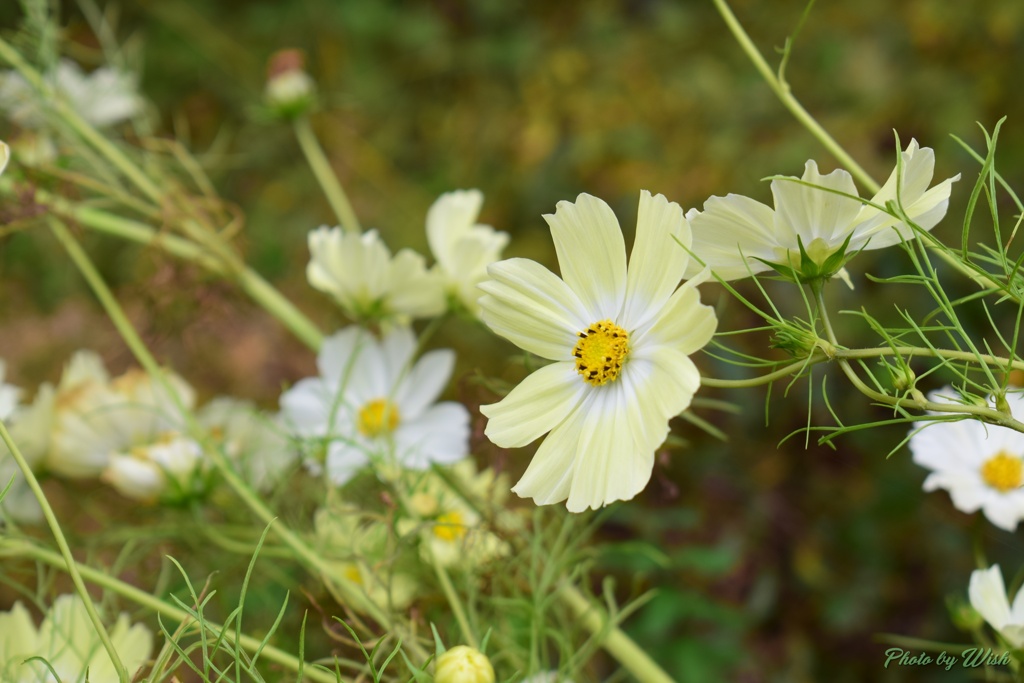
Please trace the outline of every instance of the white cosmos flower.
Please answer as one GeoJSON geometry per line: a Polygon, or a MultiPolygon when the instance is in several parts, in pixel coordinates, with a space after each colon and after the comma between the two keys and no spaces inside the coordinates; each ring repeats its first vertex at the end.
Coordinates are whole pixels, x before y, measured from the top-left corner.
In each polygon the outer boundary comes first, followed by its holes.
{"type": "Polygon", "coordinates": [[[636,238],[627,270],[623,236],[612,210],[602,200],[582,193],[574,203],[560,202],[554,215],[545,215],[551,229],[562,278],[529,259],[510,259],[489,266],[490,279],[482,284],[482,319],[492,330],[528,351],[554,362],[529,375],[499,403],[480,407],[489,420],[485,434],[501,447],[522,447],[549,432],[514,491],[543,505],[568,499],[567,508],[575,512],[634,497],[650,481],[655,450],[667,437],[669,420],[687,408],[700,383],[699,372],[688,356],[708,343],[718,323],[710,307],[700,305],[696,279],[677,288],[690,256],[677,242],[690,246],[690,229],[679,206],[644,190],[640,196],[636,238]]]}
{"type": "Polygon", "coordinates": [[[129,450],[111,454],[108,464],[100,478],[126,497],[147,502],[155,502],[163,497],[179,500],[204,492],[203,461],[201,448],[194,440],[172,433],[165,433],[152,442],[134,447],[129,450]]]}
{"type": "Polygon", "coordinates": [[[411,329],[404,327],[395,328],[379,340],[363,328],[351,326],[326,339],[318,356],[319,377],[303,379],[280,398],[283,419],[302,437],[321,439],[326,442],[326,468],[328,476],[337,484],[344,484],[359,469],[369,463],[422,470],[434,463],[452,463],[468,455],[469,415],[465,407],[455,402],[435,403],[452,374],[455,356],[451,350],[434,350],[426,353],[413,365],[416,341],[411,329]]]}
{"type": "Polygon", "coordinates": [[[1024,591],[1018,590],[1011,607],[999,565],[994,565],[987,570],[975,570],[971,576],[969,586],[969,599],[972,606],[985,620],[993,628],[997,631],[1015,648],[1024,647],[1024,591]]]}
{"type": "Polygon", "coordinates": [[[197,416],[200,423],[210,430],[244,479],[257,490],[264,491],[274,486],[294,462],[295,454],[277,417],[264,415],[249,402],[226,397],[220,397],[212,400],[201,408],[197,416]]]}
{"type": "MultiPolygon", "coordinates": [[[[97,127],[107,127],[128,119],[137,114],[143,104],[138,94],[134,76],[109,67],[101,67],[86,76],[77,64],[70,60],[60,60],[56,68],[44,78],[53,87],[55,95],[63,100],[90,124],[97,127]]],[[[24,128],[38,128],[44,124],[49,106],[47,97],[39,93],[16,71],[9,71],[0,75],[0,107],[6,111],[11,121],[24,128]]]]}
{"type": "Polygon", "coordinates": [[[307,279],[314,288],[331,295],[353,320],[367,320],[406,324],[412,319],[438,315],[445,310],[444,292],[439,277],[426,269],[424,257],[409,249],[402,249],[393,257],[374,229],[361,235],[346,233],[339,227],[323,226],[309,233],[308,242],[311,258],[307,268],[307,279]]]}
{"type": "MultiPolygon", "coordinates": [[[[1009,428],[986,424],[971,418],[953,422],[938,422],[914,429],[910,442],[914,462],[931,470],[923,485],[925,491],[948,490],[955,506],[963,512],[972,513],[980,509],[989,521],[1002,529],[1013,531],[1024,515],[1024,435],[1009,428]]],[[[1013,415],[1019,419],[1024,417],[1024,394],[1007,394],[1006,398],[1013,415]]],[[[950,388],[929,394],[930,401],[952,403],[956,393],[950,388]]]]}
{"type": "MultiPolygon", "coordinates": [[[[68,594],[57,598],[37,630],[28,611],[19,601],[9,612],[0,613],[0,679],[6,683],[57,683],[46,664],[39,661],[24,662],[31,657],[43,657],[63,683],[85,683],[86,679],[97,682],[118,680],[117,673],[89,617],[84,604],[78,596],[68,594]]],[[[149,659],[153,643],[152,632],[142,624],[132,625],[126,613],[121,613],[109,633],[114,648],[131,676],[149,659]]]]}
{"type": "Polygon", "coordinates": [[[21,394],[21,390],[15,386],[4,382],[5,378],[6,366],[4,361],[0,358],[0,420],[7,420],[14,412],[18,405],[21,394]]]}
{"type": "Polygon", "coordinates": [[[10,158],[10,149],[8,145],[2,141],[0,141],[0,174],[2,174],[6,168],[9,162],[10,158]]]}
{"type": "MultiPolygon", "coordinates": [[[[859,197],[851,175],[842,168],[821,176],[815,161],[808,160],[801,180],[816,187],[778,178],[771,182],[775,209],[745,196],[730,194],[725,197],[711,197],[705,203],[703,212],[692,208],[687,214],[693,233],[693,252],[724,280],[733,280],[772,269],[763,261],[801,268],[800,243],[814,264],[820,267],[849,240],[845,255],[850,256],[862,249],[877,249],[915,238],[914,230],[889,214],[850,197],[843,197],[828,189],[859,197]]],[[[934,154],[931,148],[920,148],[913,139],[902,154],[901,204],[909,218],[924,230],[933,228],[946,214],[952,183],[960,178],[958,174],[929,189],[934,171],[934,154]]],[[[897,199],[897,172],[895,168],[888,180],[871,201],[879,207],[897,199]]],[[[687,268],[687,277],[694,276],[702,266],[692,261],[687,268]]],[[[829,277],[842,265],[841,261],[822,276],[829,277]]]]}
{"type": "Polygon", "coordinates": [[[437,262],[435,268],[441,275],[448,293],[457,298],[473,315],[479,315],[478,292],[477,287],[486,277],[486,267],[498,260],[509,239],[508,233],[494,231],[492,227],[475,223],[483,202],[483,195],[478,189],[454,191],[441,195],[428,210],[426,228],[429,246],[437,262]]]}

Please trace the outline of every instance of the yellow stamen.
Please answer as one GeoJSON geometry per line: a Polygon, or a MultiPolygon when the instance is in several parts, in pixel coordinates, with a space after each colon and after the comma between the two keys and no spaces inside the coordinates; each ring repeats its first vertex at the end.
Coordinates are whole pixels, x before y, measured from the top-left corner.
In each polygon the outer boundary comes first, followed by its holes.
{"type": "Polygon", "coordinates": [[[624,329],[610,320],[604,320],[593,324],[584,331],[577,333],[580,338],[573,350],[576,369],[586,382],[596,387],[616,380],[622,368],[622,364],[629,352],[629,335],[624,329]]]}
{"type": "Polygon", "coordinates": [[[441,515],[436,519],[433,531],[434,535],[438,538],[445,541],[455,541],[461,539],[466,533],[466,526],[462,515],[456,511],[450,511],[441,515]]]}
{"type": "Polygon", "coordinates": [[[385,399],[375,399],[368,402],[359,412],[357,427],[360,433],[367,437],[373,438],[394,431],[399,422],[399,414],[397,406],[385,399]]]}
{"type": "Polygon", "coordinates": [[[999,451],[996,455],[986,460],[981,469],[982,478],[989,486],[1003,493],[1019,488],[1024,481],[1024,465],[1020,457],[1013,456],[1005,451],[999,451]]]}

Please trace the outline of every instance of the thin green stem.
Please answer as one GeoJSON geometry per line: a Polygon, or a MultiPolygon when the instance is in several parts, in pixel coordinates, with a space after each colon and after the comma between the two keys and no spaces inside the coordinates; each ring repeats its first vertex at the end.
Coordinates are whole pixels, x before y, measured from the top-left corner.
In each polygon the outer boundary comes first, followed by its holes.
{"type": "Polygon", "coordinates": [[[742,49],[749,57],[760,74],[782,103],[806,129],[828,149],[830,153],[866,187],[874,194],[881,187],[829,134],[804,108],[792,94],[788,83],[778,78],[732,12],[725,0],[712,0],[730,30],[742,49]]]}
{"type": "Polygon", "coordinates": [[[130,679],[127,669],[118,654],[103,623],[98,614],[82,578],[82,573],[73,557],[69,546],[54,513],[31,468],[10,435],[3,420],[0,420],[0,436],[12,455],[42,509],[43,514],[60,551],[60,555],[55,557],[57,566],[64,566],[67,570],[95,629],[116,670],[121,683],[128,683],[130,679]]]}
{"type": "MultiPolygon", "coordinates": [[[[193,619],[187,611],[157,598],[142,590],[98,570],[83,565],[80,569],[82,577],[90,582],[158,614],[183,622],[193,619]]],[[[236,635],[232,630],[224,631],[224,637],[250,652],[260,651],[262,657],[296,672],[302,666],[305,675],[312,680],[324,683],[336,683],[335,675],[311,668],[289,653],[244,634],[236,635]]],[[[0,555],[15,555],[32,559],[59,568],[65,565],[61,556],[25,541],[4,539],[0,541],[0,555]]],[[[223,630],[223,626],[204,620],[204,625],[218,637],[223,630]]]]}
{"type": "MultiPolygon", "coordinates": [[[[874,401],[897,408],[906,408],[924,411],[969,415],[990,423],[1011,428],[1024,434],[1024,423],[1015,419],[1009,414],[990,408],[928,401],[919,392],[912,398],[900,398],[883,393],[873,389],[863,382],[845,358],[836,358],[837,362],[844,374],[858,391],[874,401]]],[[[819,314],[825,330],[828,341],[838,348],[840,346],[837,340],[825,304],[822,288],[819,284],[812,287],[819,314]]],[[[968,354],[973,360],[979,357],[975,354],[968,354]]]]}
{"type": "Polygon", "coordinates": [[[921,347],[898,346],[897,347],[851,349],[835,348],[828,353],[817,351],[806,359],[788,364],[772,372],[755,377],[735,380],[706,377],[701,377],[701,384],[705,386],[724,388],[742,388],[764,385],[789,376],[810,366],[833,360],[859,359],[896,356],[901,357],[931,357],[970,362],[981,362],[1009,370],[1024,370],[1024,361],[985,354],[921,347]]]}
{"type": "Polygon", "coordinates": [[[639,681],[646,683],[673,683],[673,679],[643,650],[618,627],[611,623],[606,613],[586,599],[576,587],[564,582],[559,588],[557,594],[589,631],[598,636],[604,649],[613,656],[639,681]]]}
{"type": "Polygon", "coordinates": [[[320,145],[307,116],[301,116],[294,121],[294,131],[301,148],[311,168],[341,225],[346,231],[358,234],[362,229],[350,202],[320,145]]]}
{"type": "Polygon", "coordinates": [[[458,594],[454,587],[446,570],[431,552],[431,561],[439,582],[462,633],[465,643],[475,649],[479,649],[479,643],[470,624],[458,594]]]}
{"type": "Polygon", "coordinates": [[[40,98],[44,98],[61,119],[65,121],[72,130],[104,156],[134,184],[145,195],[158,206],[162,203],[162,193],[153,181],[120,150],[80,116],[76,110],[62,99],[54,96],[52,89],[35,69],[8,43],[0,37],[0,58],[9,63],[24,77],[37,92],[40,98]]]}
{"type": "MultiPolygon", "coordinates": [[[[154,380],[161,384],[185,421],[189,434],[198,441],[227,484],[264,524],[275,523],[275,533],[294,551],[300,562],[328,581],[337,585],[341,594],[345,596],[344,579],[335,578],[335,570],[327,560],[310,547],[296,534],[279,522],[258,496],[234,470],[222,450],[186,407],[131,323],[85,252],[63,224],[54,218],[50,220],[52,230],[91,287],[120,334],[139,362],[154,380]]],[[[396,632],[400,630],[382,609],[367,599],[366,604],[370,616],[383,626],[396,632]]],[[[404,640],[407,646],[425,661],[427,654],[412,638],[404,640]]]]}

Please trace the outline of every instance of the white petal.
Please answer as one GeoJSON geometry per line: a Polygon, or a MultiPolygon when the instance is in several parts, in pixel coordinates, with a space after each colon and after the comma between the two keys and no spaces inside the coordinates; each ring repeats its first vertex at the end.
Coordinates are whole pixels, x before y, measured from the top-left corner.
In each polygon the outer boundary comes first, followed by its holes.
{"type": "Polygon", "coordinates": [[[531,498],[540,506],[564,501],[568,496],[576,467],[576,463],[585,417],[591,406],[596,393],[588,393],[584,400],[558,425],[551,431],[538,448],[526,471],[520,480],[511,490],[521,497],[531,498]]]}
{"type": "Polygon", "coordinates": [[[524,349],[542,357],[554,360],[568,360],[577,341],[577,334],[595,321],[582,317],[583,306],[576,294],[560,279],[541,265],[527,259],[510,259],[492,265],[487,269],[491,279],[480,284],[480,289],[487,294],[480,299],[482,320],[496,333],[524,349]]]}
{"type": "Polygon", "coordinates": [[[447,349],[432,350],[423,355],[405,377],[401,379],[393,400],[398,407],[400,415],[403,420],[416,418],[431,404],[437,400],[451,377],[455,362],[455,352],[447,349]]]}
{"type": "Polygon", "coordinates": [[[820,238],[833,247],[841,245],[852,228],[852,223],[860,211],[862,203],[855,199],[844,197],[822,188],[827,188],[857,197],[858,192],[850,174],[844,170],[838,169],[826,175],[820,175],[815,161],[809,159],[805,166],[805,171],[801,180],[819,187],[813,187],[783,179],[772,180],[771,186],[775,205],[775,230],[782,245],[790,249],[797,249],[797,235],[807,247],[813,239],[820,238]]]}
{"type": "Polygon", "coordinates": [[[697,286],[698,280],[689,280],[676,290],[662,310],[650,322],[648,326],[637,331],[633,344],[639,348],[650,345],[660,345],[669,346],[685,355],[689,355],[706,346],[712,337],[717,327],[717,319],[711,307],[700,303],[700,296],[697,286]]]}
{"type": "Polygon", "coordinates": [[[415,318],[437,316],[444,311],[446,304],[442,279],[434,272],[427,270],[423,256],[409,249],[401,249],[390,264],[390,274],[388,306],[389,310],[415,318]]]}
{"type": "Polygon", "coordinates": [[[583,192],[574,203],[562,201],[556,205],[556,213],[543,215],[551,229],[562,278],[583,302],[589,322],[616,318],[621,311],[626,285],[626,267],[625,246],[620,226],[610,207],[604,201],[583,192]]]}
{"type": "Polygon", "coordinates": [[[426,219],[426,233],[431,252],[444,269],[450,272],[452,268],[452,251],[460,238],[468,232],[474,224],[482,206],[483,193],[476,189],[449,192],[441,195],[432,205],[428,211],[426,219]]]}
{"type": "MultiPolygon", "coordinates": [[[[779,239],[774,233],[774,211],[769,207],[745,196],[730,194],[725,197],[711,197],[705,202],[703,213],[692,209],[686,216],[692,231],[692,251],[698,257],[720,277],[727,281],[747,277],[751,274],[768,270],[769,266],[755,259],[776,260],[775,248],[779,246],[779,239]]],[[[704,267],[695,259],[690,259],[684,277],[692,278],[704,267]]]]}
{"type": "Polygon", "coordinates": [[[690,254],[682,247],[690,248],[692,240],[689,227],[678,204],[668,202],[663,195],[651,196],[650,192],[643,190],[640,195],[636,234],[628,265],[626,292],[624,307],[619,323],[627,329],[632,329],[643,324],[659,311],[684,275],[690,254]]]}
{"type": "Polygon", "coordinates": [[[987,570],[975,570],[971,575],[968,592],[970,604],[996,631],[1002,628],[1010,622],[1010,609],[1001,572],[998,563],[987,570]]]}
{"type": "Polygon", "coordinates": [[[323,378],[332,383],[338,383],[350,375],[357,362],[358,356],[364,347],[373,343],[373,338],[365,329],[354,325],[345,328],[324,340],[318,354],[317,361],[318,370],[323,378]]]}
{"type": "Polygon", "coordinates": [[[322,436],[326,434],[337,406],[342,405],[338,394],[319,378],[305,378],[297,383],[280,397],[279,401],[284,422],[297,434],[303,436],[322,436]]]}
{"type": "Polygon", "coordinates": [[[351,479],[357,471],[369,463],[369,458],[365,450],[357,445],[335,440],[328,446],[326,462],[327,475],[335,485],[341,486],[351,479]]]}
{"type": "Polygon", "coordinates": [[[654,447],[646,441],[641,427],[635,419],[635,412],[639,403],[638,397],[630,394],[621,382],[597,392],[583,425],[567,505],[569,512],[581,512],[589,508],[598,508],[617,500],[629,500],[642,490],[650,478],[653,466],[654,447]]]}
{"type": "Polygon", "coordinates": [[[1024,515],[1024,500],[1018,491],[1017,493],[997,494],[990,496],[983,507],[984,514],[989,521],[996,526],[1007,531],[1013,532],[1024,515]]]}
{"type": "Polygon", "coordinates": [[[539,369],[526,378],[498,403],[480,407],[481,412],[489,418],[485,433],[492,442],[504,448],[523,447],[557,426],[579,405],[588,387],[571,362],[557,362],[539,369]]]}
{"type": "Polygon", "coordinates": [[[637,351],[624,368],[633,371],[633,380],[637,385],[643,402],[665,420],[679,414],[689,406],[700,384],[700,375],[695,365],[689,357],[672,348],[666,347],[655,347],[637,351]]]}
{"type": "Polygon", "coordinates": [[[470,418],[467,409],[463,405],[453,402],[444,402],[432,406],[416,419],[408,422],[403,422],[395,434],[396,448],[401,465],[412,469],[423,470],[429,468],[432,463],[447,464],[464,459],[469,453],[470,418]]]}

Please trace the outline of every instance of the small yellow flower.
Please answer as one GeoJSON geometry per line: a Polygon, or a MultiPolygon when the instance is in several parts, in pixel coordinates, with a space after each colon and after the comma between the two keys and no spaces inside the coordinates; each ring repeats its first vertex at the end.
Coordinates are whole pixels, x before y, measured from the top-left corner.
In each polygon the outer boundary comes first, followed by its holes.
{"type": "Polygon", "coordinates": [[[475,649],[461,645],[449,649],[438,657],[435,663],[435,673],[434,677],[436,683],[495,683],[495,674],[492,664],[484,654],[475,649]]]}

